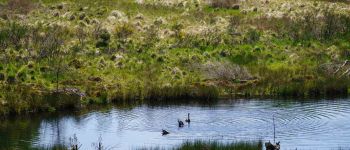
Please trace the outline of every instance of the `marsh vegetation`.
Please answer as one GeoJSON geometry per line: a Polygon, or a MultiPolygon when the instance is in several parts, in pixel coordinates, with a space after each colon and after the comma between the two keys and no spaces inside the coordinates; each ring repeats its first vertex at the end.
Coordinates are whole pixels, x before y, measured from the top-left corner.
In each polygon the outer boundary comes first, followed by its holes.
{"type": "Polygon", "coordinates": [[[349,4],[341,2],[315,1],[299,1],[293,2],[282,0],[252,1],[239,1],[217,0],[208,1],[194,0],[183,1],[143,0],[113,0],[89,1],[61,0],[57,1],[45,0],[0,0],[0,111],[0,115],[45,111],[53,111],[64,108],[78,108],[92,104],[122,103],[129,101],[158,101],[173,99],[198,99],[206,101],[223,97],[294,97],[303,98],[331,96],[348,96],[350,70],[348,61],[350,54],[349,34],[350,29],[349,4]]]}

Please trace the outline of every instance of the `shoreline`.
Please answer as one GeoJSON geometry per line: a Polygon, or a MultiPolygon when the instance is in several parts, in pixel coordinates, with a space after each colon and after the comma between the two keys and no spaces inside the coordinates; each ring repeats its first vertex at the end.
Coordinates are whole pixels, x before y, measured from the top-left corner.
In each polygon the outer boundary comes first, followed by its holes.
{"type": "MultiPolygon", "coordinates": [[[[99,97],[90,97],[80,90],[75,88],[69,88],[59,89],[59,91],[53,90],[34,90],[30,88],[25,90],[33,91],[29,94],[25,92],[27,95],[18,95],[19,97],[28,96],[23,100],[17,99],[17,100],[29,103],[28,100],[37,101],[31,105],[28,105],[25,110],[17,109],[16,111],[16,107],[20,107],[21,103],[15,104],[6,104],[3,99],[0,107],[2,111],[0,116],[3,118],[10,116],[16,116],[37,114],[44,113],[54,113],[66,110],[73,111],[85,111],[95,107],[101,107],[118,106],[129,105],[133,106],[143,104],[155,105],[170,104],[196,103],[203,104],[211,104],[221,100],[260,99],[272,99],[295,100],[301,101],[306,100],[336,99],[341,98],[348,98],[348,95],[341,94],[339,95],[335,94],[331,96],[327,95],[307,96],[299,96],[291,95],[287,96],[283,95],[253,95],[238,93],[232,93],[230,94],[222,92],[224,87],[219,87],[215,88],[211,87],[209,88],[186,88],[188,91],[171,95],[171,93],[157,92],[163,95],[150,95],[147,97],[138,95],[134,96],[123,97],[123,95],[114,95],[114,97],[109,96],[107,92],[106,95],[99,97]],[[143,97],[143,99],[139,98],[143,97]]],[[[99,93],[103,91],[95,91],[99,93]]],[[[172,91],[168,89],[165,91],[172,91]]],[[[24,91],[23,89],[18,91],[24,91]]],[[[138,93],[142,93],[140,90],[138,93]]]]}

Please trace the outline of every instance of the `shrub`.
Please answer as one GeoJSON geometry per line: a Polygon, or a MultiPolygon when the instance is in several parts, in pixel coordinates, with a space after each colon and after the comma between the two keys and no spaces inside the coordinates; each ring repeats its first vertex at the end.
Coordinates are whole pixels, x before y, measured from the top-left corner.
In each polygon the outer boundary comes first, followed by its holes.
{"type": "Polygon", "coordinates": [[[16,77],[13,75],[9,75],[7,78],[7,83],[10,84],[14,84],[16,81],[16,77]]]}
{"type": "Polygon", "coordinates": [[[244,38],[244,42],[247,43],[251,44],[259,41],[260,39],[260,34],[256,29],[250,28],[246,33],[244,38]]]}
{"type": "Polygon", "coordinates": [[[23,41],[23,39],[27,36],[29,29],[30,28],[26,26],[16,22],[9,22],[9,23],[5,25],[6,26],[0,29],[0,46],[3,48],[5,48],[11,45],[15,47],[15,49],[17,49],[21,48],[23,41]]]}
{"type": "Polygon", "coordinates": [[[101,30],[99,34],[99,38],[104,41],[109,41],[110,40],[110,36],[109,32],[105,29],[103,30],[101,30]]]}
{"type": "Polygon", "coordinates": [[[134,33],[134,29],[131,25],[127,24],[122,24],[124,25],[117,26],[115,30],[115,37],[118,42],[121,45],[119,46],[124,46],[126,43],[129,37],[134,33]]]}
{"type": "Polygon", "coordinates": [[[278,36],[290,38],[297,42],[301,42],[307,40],[329,40],[338,37],[344,36],[350,32],[350,17],[345,14],[340,14],[336,13],[334,9],[325,9],[319,13],[314,11],[309,12],[305,13],[299,18],[293,19],[287,16],[280,18],[262,17],[253,21],[256,26],[261,29],[274,31],[281,34],[278,36]]]}
{"type": "Polygon", "coordinates": [[[40,58],[47,58],[52,59],[50,58],[55,58],[55,56],[60,50],[60,48],[63,44],[66,38],[66,36],[68,33],[67,29],[63,27],[59,26],[55,26],[53,27],[49,27],[44,37],[39,40],[39,46],[40,54],[40,58]]]}
{"type": "Polygon", "coordinates": [[[241,17],[239,16],[232,16],[231,18],[230,16],[229,23],[227,30],[227,31],[231,36],[235,36],[237,33],[237,29],[238,27],[241,23],[241,17]]]}
{"type": "Polygon", "coordinates": [[[99,39],[96,43],[96,48],[101,48],[108,47],[109,43],[108,41],[100,40],[99,39]]]}
{"type": "Polygon", "coordinates": [[[232,8],[234,5],[235,4],[239,3],[238,2],[238,0],[209,0],[209,5],[212,7],[227,8],[232,8]]]}
{"type": "Polygon", "coordinates": [[[2,49],[6,49],[6,48],[8,44],[9,39],[8,35],[8,31],[4,28],[1,28],[0,31],[0,46],[2,49]]]}
{"type": "Polygon", "coordinates": [[[175,37],[177,38],[181,38],[181,32],[184,28],[184,25],[180,23],[178,23],[174,24],[171,28],[175,33],[175,37]]]}
{"type": "Polygon", "coordinates": [[[5,79],[5,74],[4,73],[0,73],[0,81],[4,81],[5,79]]]}
{"type": "Polygon", "coordinates": [[[108,47],[110,38],[111,37],[109,32],[105,29],[100,30],[97,34],[98,38],[97,44],[96,42],[96,46],[97,48],[108,47]]]}
{"type": "Polygon", "coordinates": [[[324,23],[323,28],[323,39],[330,39],[338,35],[345,34],[349,32],[350,30],[350,17],[346,15],[338,14],[334,13],[334,10],[329,10],[329,9],[324,12],[324,17],[322,21],[324,23]]]}
{"type": "Polygon", "coordinates": [[[33,2],[32,0],[9,0],[7,4],[9,10],[13,10],[18,12],[19,13],[26,14],[28,13],[36,7],[36,6],[33,2]]]}
{"type": "Polygon", "coordinates": [[[78,39],[82,48],[85,46],[85,42],[88,35],[84,28],[82,27],[78,27],[76,30],[76,36],[78,39]]]}
{"type": "Polygon", "coordinates": [[[207,78],[212,79],[216,79],[228,81],[239,80],[243,80],[248,79],[252,77],[251,75],[246,68],[240,66],[235,64],[232,64],[228,62],[210,62],[200,66],[200,68],[202,72],[207,78]]]}
{"type": "Polygon", "coordinates": [[[153,25],[146,31],[144,37],[145,35],[144,46],[147,48],[152,47],[154,45],[159,41],[159,37],[158,34],[159,28],[156,26],[153,25]]]}

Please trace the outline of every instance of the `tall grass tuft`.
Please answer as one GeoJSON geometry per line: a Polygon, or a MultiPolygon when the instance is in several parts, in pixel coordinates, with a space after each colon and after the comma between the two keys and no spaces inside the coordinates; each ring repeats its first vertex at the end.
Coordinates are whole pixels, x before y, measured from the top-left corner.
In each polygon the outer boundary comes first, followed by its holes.
{"type": "Polygon", "coordinates": [[[215,150],[262,150],[262,143],[261,141],[257,142],[240,142],[226,143],[228,144],[218,142],[216,141],[212,142],[210,141],[208,142],[204,141],[200,141],[188,142],[188,141],[184,143],[179,147],[175,149],[180,150],[195,150],[193,149],[200,150],[206,149],[215,150]]]}
{"type": "MultiPolygon", "coordinates": [[[[177,150],[261,150],[263,149],[263,145],[261,141],[253,142],[237,142],[227,143],[223,143],[216,141],[208,141],[197,140],[193,141],[187,141],[183,143],[178,146],[172,148],[168,148],[168,149],[177,150]]],[[[163,150],[166,148],[156,147],[145,147],[141,148],[138,148],[138,150],[163,150]]]]}

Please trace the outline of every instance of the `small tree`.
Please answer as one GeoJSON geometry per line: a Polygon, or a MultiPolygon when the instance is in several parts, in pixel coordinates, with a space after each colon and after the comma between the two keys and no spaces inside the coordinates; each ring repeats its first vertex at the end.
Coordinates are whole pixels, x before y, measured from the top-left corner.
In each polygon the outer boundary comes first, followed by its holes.
{"type": "Polygon", "coordinates": [[[62,45],[64,44],[67,34],[68,31],[64,28],[59,26],[55,26],[48,29],[46,34],[46,38],[42,41],[42,44],[40,49],[40,53],[42,58],[47,58],[51,69],[54,73],[56,77],[56,89],[58,92],[59,86],[59,77],[64,71],[64,62],[64,58],[66,53],[62,49],[62,45]]]}
{"type": "Polygon", "coordinates": [[[78,27],[76,30],[76,36],[78,39],[80,43],[81,48],[84,48],[85,47],[85,43],[87,35],[88,35],[84,28],[82,27],[78,27]]]}

